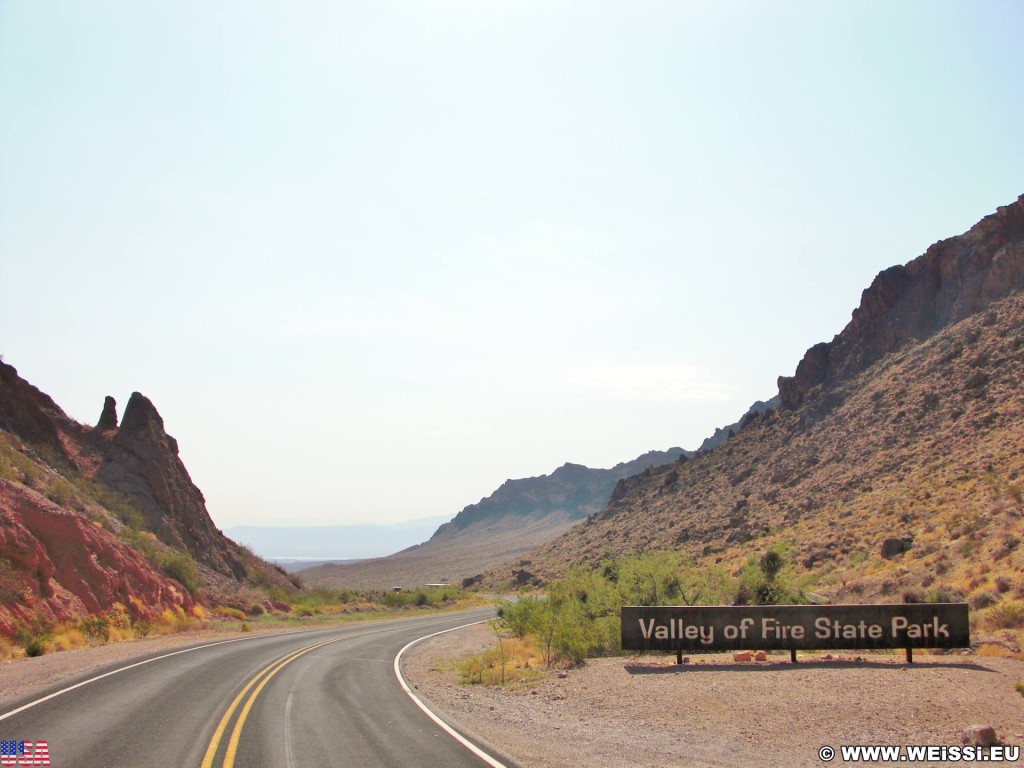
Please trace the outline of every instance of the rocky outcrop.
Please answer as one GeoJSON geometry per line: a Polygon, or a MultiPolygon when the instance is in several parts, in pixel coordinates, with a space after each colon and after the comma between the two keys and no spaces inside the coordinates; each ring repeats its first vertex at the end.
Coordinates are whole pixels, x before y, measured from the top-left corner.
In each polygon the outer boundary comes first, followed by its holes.
{"type": "Polygon", "coordinates": [[[179,457],[177,442],[165,430],[163,420],[150,400],[138,392],[134,392],[128,402],[120,427],[101,443],[102,461],[95,478],[120,493],[143,513],[148,527],[162,540],[173,547],[188,551],[199,562],[218,572],[240,579],[245,577],[246,571],[235,549],[214,525],[206,509],[204,496],[194,484],[179,457]]]}
{"type": "Polygon", "coordinates": [[[911,343],[923,341],[949,325],[983,310],[993,302],[1024,288],[1024,195],[1014,203],[998,209],[964,234],[934,244],[920,257],[903,266],[895,266],[880,272],[862,295],[860,305],[853,313],[850,323],[830,342],[818,344],[808,350],[792,377],[780,377],[778,383],[782,407],[789,409],[798,407],[812,388],[855,376],[886,355],[911,343]]]}

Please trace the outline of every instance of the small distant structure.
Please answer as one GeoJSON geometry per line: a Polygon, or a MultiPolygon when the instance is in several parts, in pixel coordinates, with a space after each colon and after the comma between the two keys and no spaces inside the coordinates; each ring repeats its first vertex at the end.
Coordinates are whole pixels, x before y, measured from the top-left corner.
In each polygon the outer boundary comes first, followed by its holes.
{"type": "Polygon", "coordinates": [[[428,588],[441,588],[450,586],[450,583],[442,581],[443,582],[430,583],[423,585],[428,588]]]}
{"type": "Polygon", "coordinates": [[[400,593],[402,591],[402,587],[400,586],[394,586],[393,588],[393,592],[398,593],[400,593]]]}

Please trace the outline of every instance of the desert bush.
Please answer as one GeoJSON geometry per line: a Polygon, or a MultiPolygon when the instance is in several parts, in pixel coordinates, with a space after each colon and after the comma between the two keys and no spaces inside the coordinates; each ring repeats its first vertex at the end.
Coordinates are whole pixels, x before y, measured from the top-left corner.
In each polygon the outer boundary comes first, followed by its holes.
{"type": "Polygon", "coordinates": [[[951,603],[963,601],[963,594],[952,588],[944,585],[941,585],[929,588],[925,594],[925,602],[930,603],[951,603]]]}
{"type": "Polygon", "coordinates": [[[82,631],[90,638],[101,642],[105,642],[109,639],[110,631],[110,624],[107,618],[103,616],[91,616],[82,619],[79,623],[82,631]]]}
{"type": "Polygon", "coordinates": [[[1000,598],[998,594],[991,591],[984,591],[972,595],[969,601],[971,607],[976,610],[981,610],[996,604],[1000,598]]]}
{"type": "Polygon", "coordinates": [[[736,594],[735,604],[740,604],[739,599],[761,605],[798,604],[806,602],[806,587],[792,573],[788,554],[782,547],[773,547],[765,552],[759,559],[752,555],[738,573],[740,584],[736,594]]]}
{"type": "Polygon", "coordinates": [[[1004,600],[990,609],[986,618],[986,622],[991,629],[1015,629],[1024,627],[1024,600],[1004,600]]]}
{"type": "Polygon", "coordinates": [[[454,602],[465,597],[465,592],[459,587],[448,586],[444,587],[421,587],[413,590],[397,592],[391,591],[366,596],[389,608],[401,608],[414,605],[418,607],[438,607],[444,604],[454,602]]]}
{"type": "Polygon", "coordinates": [[[118,629],[126,630],[131,628],[131,619],[128,610],[125,605],[119,602],[115,602],[105,614],[105,619],[110,627],[118,629]]]}
{"type": "Polygon", "coordinates": [[[32,657],[37,657],[45,654],[46,650],[45,643],[41,638],[33,638],[24,645],[25,656],[32,657]]]}

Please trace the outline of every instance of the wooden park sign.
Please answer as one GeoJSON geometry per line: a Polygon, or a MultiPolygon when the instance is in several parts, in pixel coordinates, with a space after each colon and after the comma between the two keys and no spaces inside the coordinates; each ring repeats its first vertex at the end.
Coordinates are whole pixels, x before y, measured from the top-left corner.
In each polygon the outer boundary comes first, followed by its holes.
{"type": "Polygon", "coordinates": [[[970,646],[968,608],[965,603],[928,603],[924,604],[768,606],[723,607],[699,606],[628,607],[621,608],[622,650],[655,651],[674,651],[680,659],[682,651],[790,650],[793,661],[797,650],[876,649],[906,648],[908,661],[912,660],[912,648],[960,648],[970,646]]]}

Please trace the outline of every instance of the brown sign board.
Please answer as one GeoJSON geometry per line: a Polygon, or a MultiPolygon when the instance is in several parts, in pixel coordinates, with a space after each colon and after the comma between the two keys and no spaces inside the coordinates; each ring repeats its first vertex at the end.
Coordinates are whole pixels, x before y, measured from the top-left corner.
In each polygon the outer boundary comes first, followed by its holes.
{"type": "Polygon", "coordinates": [[[923,604],[744,606],[740,607],[702,606],[622,607],[621,612],[622,650],[653,651],[813,650],[852,649],[960,648],[970,646],[968,607],[965,603],[927,603],[923,604]]]}

